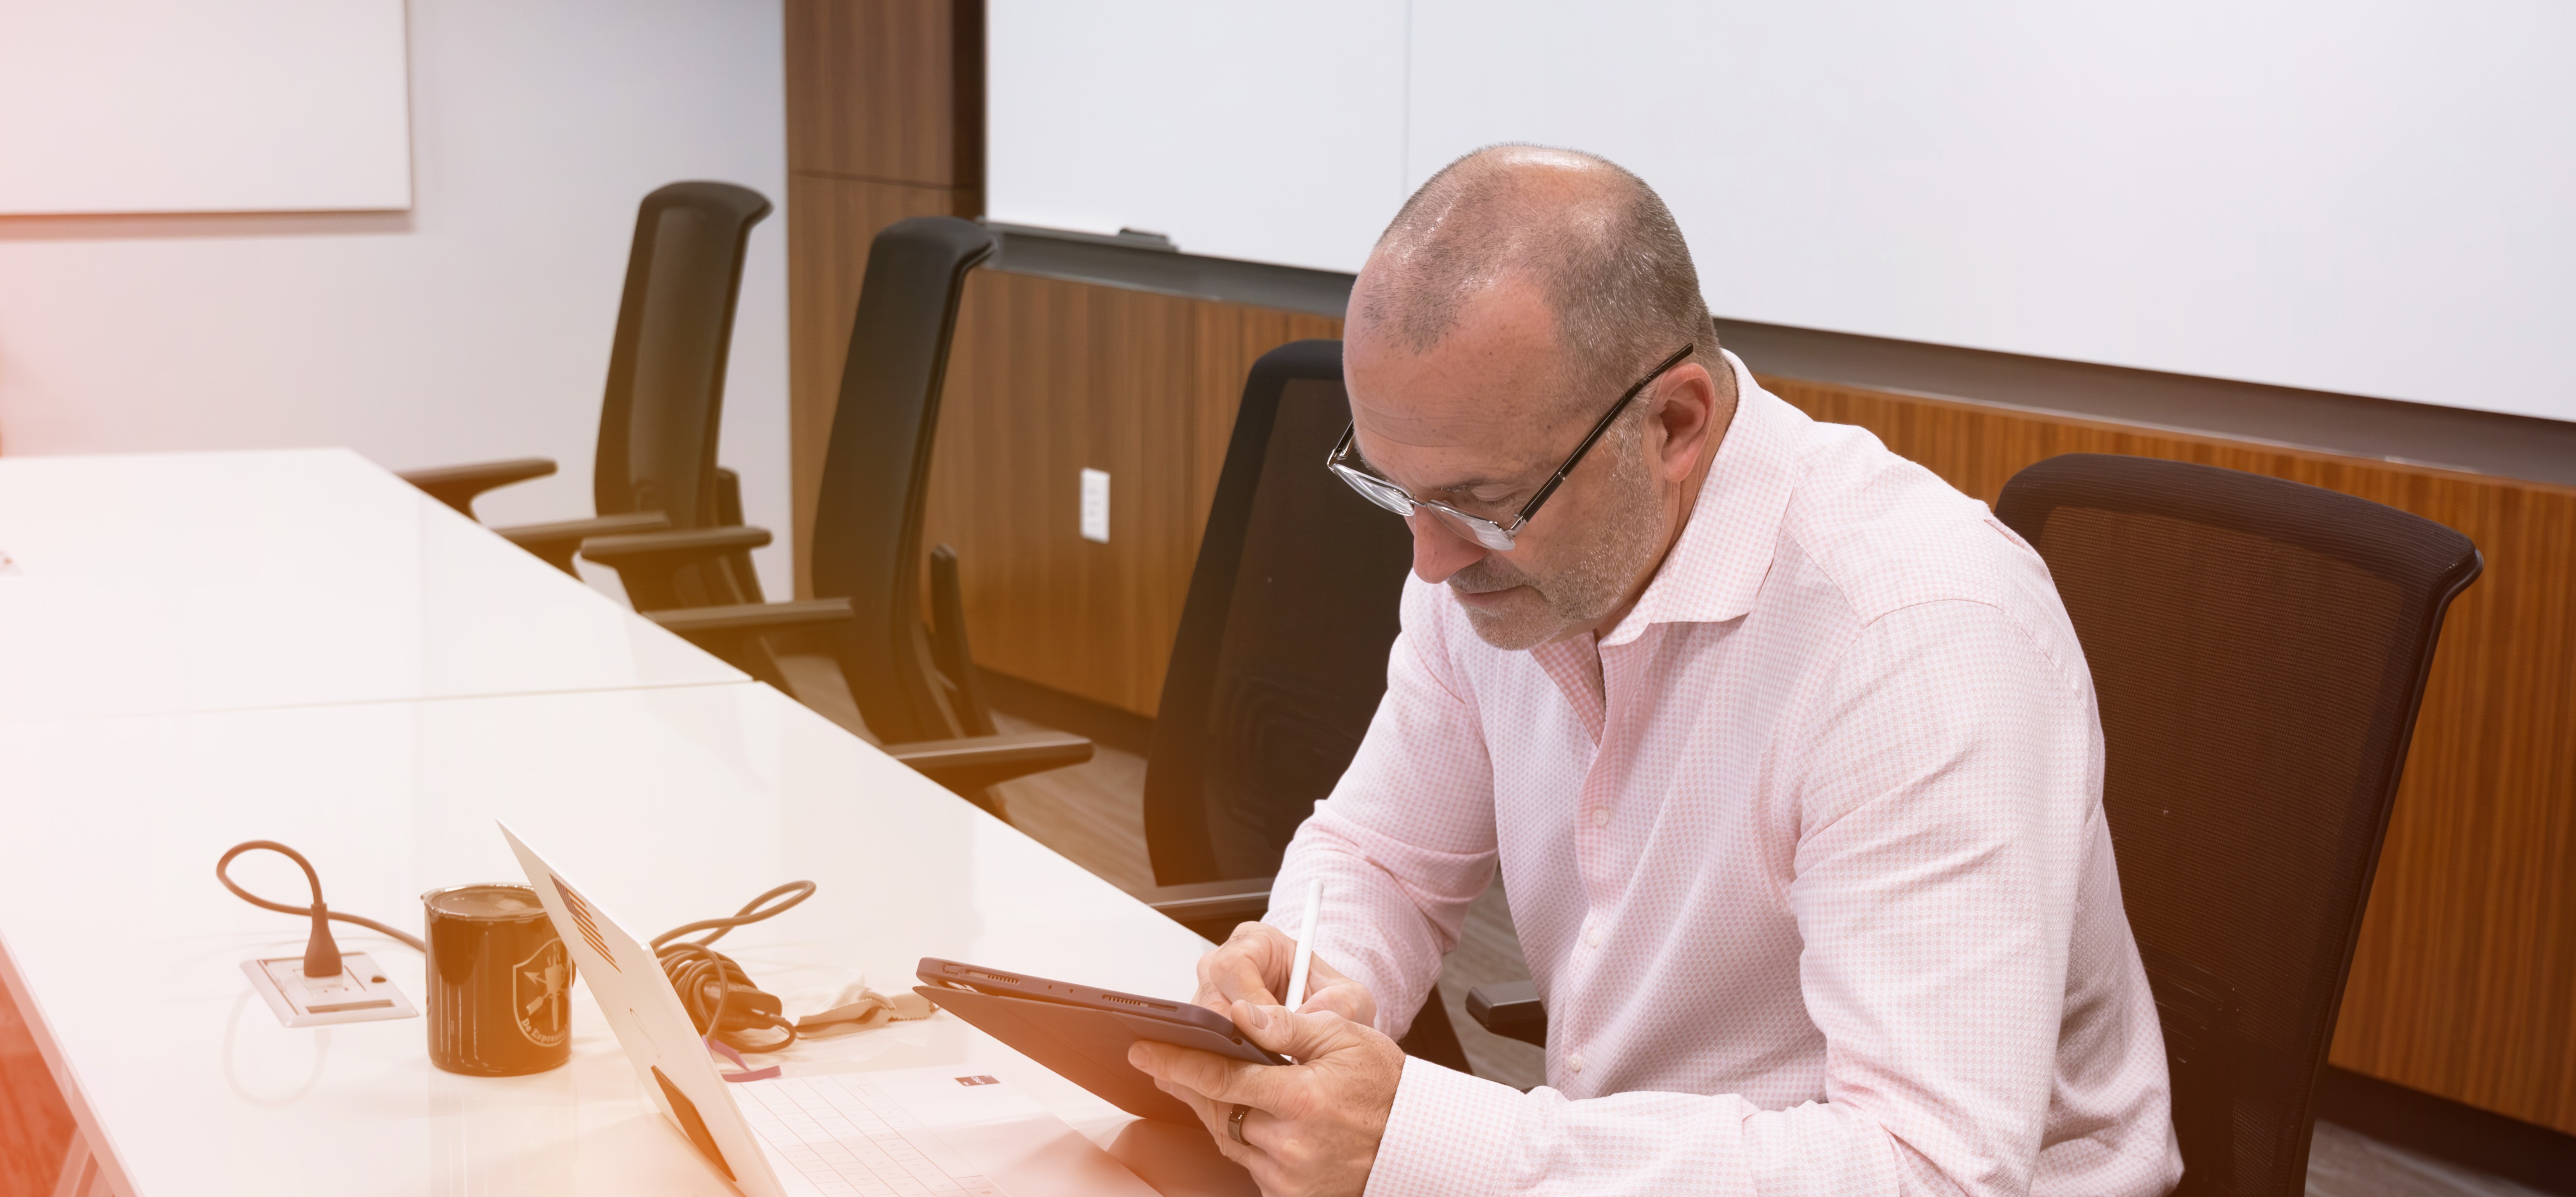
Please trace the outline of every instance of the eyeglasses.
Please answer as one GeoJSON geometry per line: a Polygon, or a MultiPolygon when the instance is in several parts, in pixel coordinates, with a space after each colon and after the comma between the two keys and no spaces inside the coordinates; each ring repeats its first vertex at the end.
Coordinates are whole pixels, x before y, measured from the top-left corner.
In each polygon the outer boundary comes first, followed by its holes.
{"type": "Polygon", "coordinates": [[[1355,452],[1355,423],[1347,429],[1326,461],[1327,468],[1365,498],[1391,512],[1408,518],[1418,510],[1428,511],[1454,531],[1496,552],[1512,551],[1517,535],[1606,431],[1618,414],[1653,382],[1693,353],[1696,345],[1684,345],[1619,396],[1567,458],[1507,524],[1472,514],[1440,502],[1417,499],[1391,481],[1367,471],[1355,452]]]}

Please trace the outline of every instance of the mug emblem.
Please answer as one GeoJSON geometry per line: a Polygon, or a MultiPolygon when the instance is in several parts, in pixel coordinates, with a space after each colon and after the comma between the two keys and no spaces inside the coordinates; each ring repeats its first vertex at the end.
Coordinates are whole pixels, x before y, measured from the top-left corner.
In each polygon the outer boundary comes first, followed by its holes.
{"type": "Polygon", "coordinates": [[[560,938],[550,938],[512,969],[514,988],[514,1013],[520,1029],[528,1041],[549,1048],[563,1042],[569,1031],[569,990],[573,971],[560,938]]]}

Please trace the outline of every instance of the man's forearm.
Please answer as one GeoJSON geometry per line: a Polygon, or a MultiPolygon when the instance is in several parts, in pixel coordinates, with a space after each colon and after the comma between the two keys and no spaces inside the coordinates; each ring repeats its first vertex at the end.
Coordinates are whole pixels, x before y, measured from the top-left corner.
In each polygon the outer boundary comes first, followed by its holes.
{"type": "Polygon", "coordinates": [[[1482,893],[1492,874],[1492,857],[1434,852],[1373,834],[1338,816],[1326,802],[1301,828],[1285,856],[1264,921],[1293,936],[1300,928],[1307,881],[1320,877],[1327,892],[1314,950],[1366,986],[1376,1002],[1378,1030],[1400,1038],[1436,983],[1443,958],[1457,942],[1467,907],[1482,893]]]}

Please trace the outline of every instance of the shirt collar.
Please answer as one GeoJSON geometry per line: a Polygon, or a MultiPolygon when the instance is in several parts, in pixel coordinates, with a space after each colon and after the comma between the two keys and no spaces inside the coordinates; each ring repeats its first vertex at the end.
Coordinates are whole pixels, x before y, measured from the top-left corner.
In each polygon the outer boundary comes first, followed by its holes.
{"type": "Polygon", "coordinates": [[[1800,412],[1760,387],[1739,358],[1721,350],[1735,376],[1739,401],[1686,525],[1634,608],[1602,641],[1604,647],[1631,642],[1656,623],[1723,622],[1748,614],[1773,558],[1781,520],[1794,485],[1793,455],[1794,425],[1803,419],[1800,412]]]}

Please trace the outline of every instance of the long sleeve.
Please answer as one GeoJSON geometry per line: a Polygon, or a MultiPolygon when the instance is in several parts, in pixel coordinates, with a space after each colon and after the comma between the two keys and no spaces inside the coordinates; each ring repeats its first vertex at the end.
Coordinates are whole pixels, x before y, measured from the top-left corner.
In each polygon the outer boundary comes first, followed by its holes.
{"type": "Polygon", "coordinates": [[[1404,630],[1390,651],[1389,686],[1362,746],[1333,792],[1302,826],[1286,852],[1265,920],[1294,936],[1299,929],[1307,880],[1323,878],[1328,895],[1317,933],[1318,952],[1367,986],[1378,1003],[1378,1030],[1399,1038],[1437,982],[1443,956],[1458,942],[1467,909],[1490,883],[1496,855],[1492,774],[1479,723],[1448,663],[1434,606],[1448,601],[1435,586],[1407,585],[1403,606],[1404,630]]]}
{"type": "MultiPolygon", "coordinates": [[[[1381,1197],[1439,1193],[1610,1193],[2019,1194],[2030,1190],[2049,1116],[2077,891],[2099,824],[2100,743],[2080,662],[2057,660],[2004,612],[1979,602],[1945,601],[1900,608],[1871,622],[1789,698],[1762,762],[1779,800],[1766,817],[1782,833],[1786,873],[1774,890],[1796,922],[1796,981],[1807,1017],[1824,1042],[1823,1098],[1769,1110],[1733,1093],[1622,1092],[1577,1101],[1550,1087],[1528,1093],[1409,1060],[1368,1191],[1381,1197]]],[[[1693,1024],[1690,993],[1634,993],[1630,1038],[1587,1046],[1593,1056],[1687,1052],[1694,1037],[1742,1036],[1744,1028],[1693,1024]]]]}

